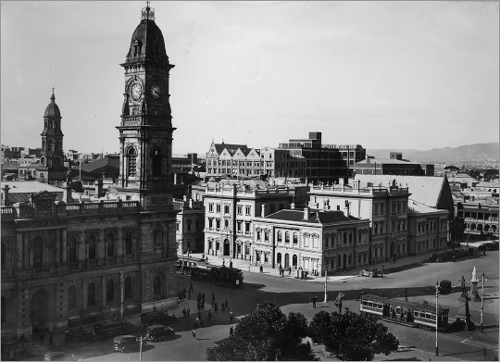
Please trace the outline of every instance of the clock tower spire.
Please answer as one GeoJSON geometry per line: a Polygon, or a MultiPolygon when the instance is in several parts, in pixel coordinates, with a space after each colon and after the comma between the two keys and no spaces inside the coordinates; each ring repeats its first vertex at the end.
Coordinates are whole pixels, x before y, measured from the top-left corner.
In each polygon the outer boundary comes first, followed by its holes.
{"type": "Polygon", "coordinates": [[[174,66],[169,61],[162,32],[155,23],[155,14],[154,9],[150,8],[148,2],[146,7],[142,9],[140,23],[133,32],[125,63],[121,64],[125,71],[124,94],[120,126],[116,127],[120,133],[121,156],[119,182],[119,192],[129,194],[135,198],[137,196],[145,209],[158,209],[172,204],[173,175],[171,170],[172,138],[173,132],[171,110],[169,100],[169,72],[174,66]]]}

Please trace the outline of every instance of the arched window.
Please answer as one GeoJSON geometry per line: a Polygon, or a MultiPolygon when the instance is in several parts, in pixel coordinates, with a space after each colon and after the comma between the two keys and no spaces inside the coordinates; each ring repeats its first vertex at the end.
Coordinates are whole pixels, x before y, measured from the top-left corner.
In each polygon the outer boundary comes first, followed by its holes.
{"type": "Polygon", "coordinates": [[[282,260],[281,261],[282,257],[281,253],[277,253],[277,264],[281,264],[282,260]]]}
{"type": "Polygon", "coordinates": [[[38,234],[34,240],[33,247],[33,262],[35,267],[38,267],[43,266],[43,256],[44,258],[43,251],[44,245],[42,237],[38,234]]]}
{"type": "Polygon", "coordinates": [[[161,177],[162,175],[162,161],[161,152],[158,148],[153,151],[152,160],[152,169],[153,177],[161,177]]]}
{"type": "Polygon", "coordinates": [[[290,234],[287,230],[285,233],[285,242],[288,243],[290,242],[290,234]]]}
{"type": "Polygon", "coordinates": [[[95,283],[92,282],[88,284],[87,291],[87,302],[88,306],[95,306],[96,304],[96,288],[95,283]]]}
{"type": "Polygon", "coordinates": [[[298,235],[297,233],[293,233],[293,244],[297,244],[298,242],[298,235]]]}
{"type": "Polygon", "coordinates": [[[293,255],[292,260],[292,265],[295,267],[297,267],[297,255],[293,255]]]}
{"type": "Polygon", "coordinates": [[[108,303],[114,301],[114,282],[111,278],[110,280],[108,280],[106,287],[106,300],[108,303]]]}
{"type": "Polygon", "coordinates": [[[154,229],[154,245],[158,247],[162,245],[163,235],[162,227],[158,226],[154,229]]]}
{"type": "Polygon", "coordinates": [[[161,278],[158,276],[157,275],[154,279],[153,287],[154,295],[158,295],[161,294],[161,278]]]}
{"type": "Polygon", "coordinates": [[[127,255],[131,255],[132,253],[132,234],[131,232],[127,232],[125,238],[125,254],[127,255]]]}
{"type": "Polygon", "coordinates": [[[69,242],[68,245],[68,258],[69,262],[76,262],[77,260],[77,251],[76,244],[77,246],[76,239],[73,237],[71,237],[69,242]]]}
{"type": "Polygon", "coordinates": [[[88,258],[91,259],[91,260],[96,259],[96,239],[94,235],[91,235],[89,239],[88,248],[89,251],[88,258]]]}
{"type": "Polygon", "coordinates": [[[1,245],[1,270],[6,270],[7,268],[7,255],[6,246],[3,242],[1,245]]]}
{"type": "Polygon", "coordinates": [[[131,277],[127,277],[125,280],[124,285],[124,297],[125,299],[129,299],[133,297],[132,290],[132,279],[131,277]]]}
{"type": "Polygon", "coordinates": [[[128,165],[127,170],[128,168],[128,176],[131,177],[135,177],[136,175],[136,162],[137,154],[134,148],[130,148],[128,152],[128,165]]]}
{"type": "Polygon", "coordinates": [[[108,236],[107,245],[107,256],[109,257],[113,257],[114,255],[114,235],[110,233],[108,236]]]}
{"type": "Polygon", "coordinates": [[[69,287],[68,292],[68,309],[75,309],[76,307],[76,300],[77,302],[76,295],[76,287],[73,285],[69,287]]]}

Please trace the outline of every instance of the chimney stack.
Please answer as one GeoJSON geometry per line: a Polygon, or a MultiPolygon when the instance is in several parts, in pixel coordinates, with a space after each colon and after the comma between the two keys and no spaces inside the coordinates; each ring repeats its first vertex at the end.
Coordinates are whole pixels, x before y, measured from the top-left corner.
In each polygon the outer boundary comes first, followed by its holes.
{"type": "Polygon", "coordinates": [[[309,209],[310,208],[306,207],[304,209],[304,215],[303,219],[307,221],[309,218],[309,209]]]}
{"type": "Polygon", "coordinates": [[[261,206],[261,217],[265,217],[266,216],[265,214],[265,210],[266,206],[267,205],[263,204],[261,206]]]}

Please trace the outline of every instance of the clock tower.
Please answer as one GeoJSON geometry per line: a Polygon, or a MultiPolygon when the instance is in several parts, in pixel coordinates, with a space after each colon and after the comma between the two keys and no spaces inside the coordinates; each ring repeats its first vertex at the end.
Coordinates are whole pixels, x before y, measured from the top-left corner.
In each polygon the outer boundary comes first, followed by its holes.
{"type": "Polygon", "coordinates": [[[141,266],[138,286],[140,291],[143,312],[152,309],[162,309],[169,305],[175,305],[177,289],[176,276],[177,247],[176,238],[176,212],[173,207],[173,177],[171,166],[173,128],[169,96],[169,72],[174,66],[169,62],[162,33],[156,24],[154,11],[149,5],[142,9],[140,23],[133,32],[125,63],[121,64],[125,74],[121,121],[118,127],[120,144],[120,165],[119,178],[114,190],[123,200],[139,201],[140,215],[137,225],[137,259],[141,266]]]}
{"type": "Polygon", "coordinates": [[[41,134],[42,140],[42,152],[40,160],[41,165],[38,169],[38,178],[44,182],[57,181],[61,181],[65,179],[66,169],[64,166],[63,141],[64,135],[61,130],[61,116],[59,108],[55,101],[54,87],[52,90],[51,102],[46,108],[44,114],[44,127],[41,134]]]}
{"type": "Polygon", "coordinates": [[[120,150],[121,156],[119,180],[119,192],[127,194],[134,198],[138,198],[145,209],[152,210],[161,209],[167,205],[172,205],[173,174],[171,170],[172,138],[173,132],[171,110],[169,100],[169,72],[174,66],[169,61],[162,32],[156,24],[154,10],[148,6],[142,9],[141,21],[133,33],[125,63],[121,64],[125,71],[124,98],[121,117],[121,124],[117,127],[120,133],[120,150]]]}

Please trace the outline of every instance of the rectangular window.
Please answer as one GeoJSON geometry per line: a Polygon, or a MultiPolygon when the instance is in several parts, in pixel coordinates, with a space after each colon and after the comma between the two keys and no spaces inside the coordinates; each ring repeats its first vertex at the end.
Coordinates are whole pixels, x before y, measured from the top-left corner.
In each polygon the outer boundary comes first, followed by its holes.
{"type": "Polygon", "coordinates": [[[378,215],[379,208],[379,204],[375,204],[374,207],[374,215],[378,215]]]}
{"type": "Polygon", "coordinates": [[[239,205],[237,207],[237,213],[238,215],[242,215],[242,207],[243,206],[239,205]]]}
{"type": "Polygon", "coordinates": [[[384,213],[384,204],[380,204],[380,214],[383,215],[384,213]]]}
{"type": "Polygon", "coordinates": [[[221,206],[222,205],[218,204],[216,206],[216,212],[219,213],[221,212],[221,206]]]}
{"type": "Polygon", "coordinates": [[[250,216],[251,214],[251,206],[245,206],[245,214],[246,216],[250,216]]]}
{"type": "Polygon", "coordinates": [[[213,203],[209,203],[209,212],[213,212],[213,203]]]}
{"type": "Polygon", "coordinates": [[[398,206],[398,210],[396,211],[401,212],[402,208],[402,202],[398,202],[397,204],[398,206]]]}

